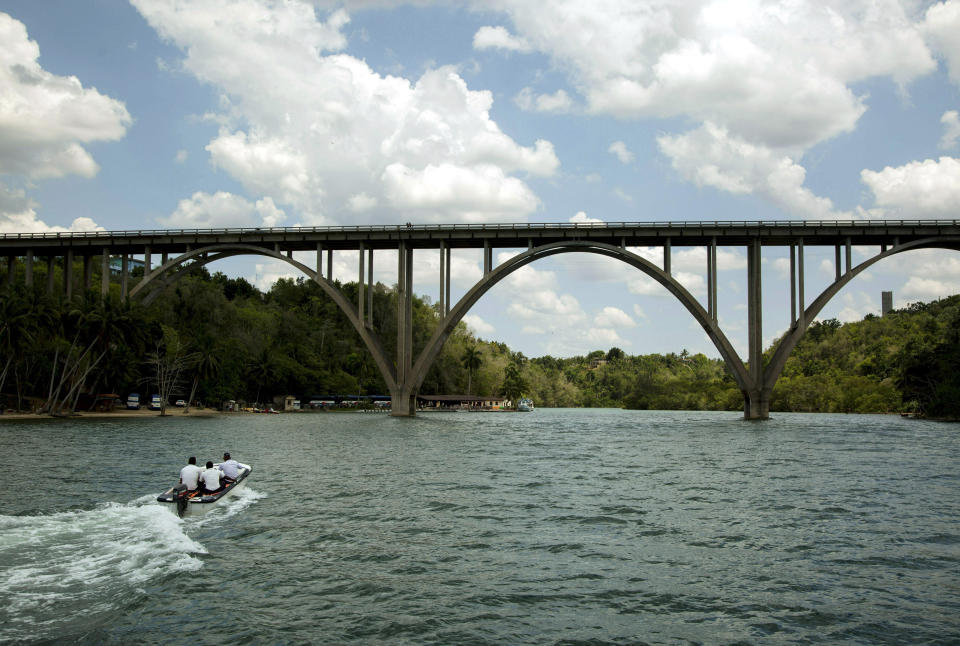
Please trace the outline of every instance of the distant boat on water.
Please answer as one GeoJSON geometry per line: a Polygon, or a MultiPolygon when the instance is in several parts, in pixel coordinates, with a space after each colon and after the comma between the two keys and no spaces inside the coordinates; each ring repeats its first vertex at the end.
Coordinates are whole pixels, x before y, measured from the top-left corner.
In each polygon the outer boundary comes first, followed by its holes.
{"type": "Polygon", "coordinates": [[[521,398],[518,403],[517,408],[517,412],[533,412],[535,409],[532,399],[526,398],[521,398]]]}

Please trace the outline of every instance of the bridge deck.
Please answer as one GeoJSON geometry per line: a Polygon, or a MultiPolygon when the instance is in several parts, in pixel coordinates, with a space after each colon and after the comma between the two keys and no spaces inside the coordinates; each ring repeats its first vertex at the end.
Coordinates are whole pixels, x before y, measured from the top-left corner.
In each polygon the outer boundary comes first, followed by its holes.
{"type": "Polygon", "coordinates": [[[395,249],[401,241],[414,248],[438,248],[442,242],[451,248],[522,248],[569,240],[584,240],[620,246],[663,246],[669,239],[671,246],[704,246],[714,241],[720,246],[739,246],[758,238],[762,245],[785,246],[802,240],[805,245],[836,245],[840,244],[875,245],[901,243],[922,238],[960,235],[960,220],[915,220],[831,221],[743,221],[485,224],[255,228],[176,229],[0,234],[0,255],[17,255],[30,248],[37,255],[57,255],[68,247],[81,254],[87,249],[93,254],[106,247],[115,253],[180,252],[187,247],[242,243],[271,248],[278,246],[285,251],[315,251],[320,244],[324,249],[355,250],[362,244],[369,249],[395,249]]]}

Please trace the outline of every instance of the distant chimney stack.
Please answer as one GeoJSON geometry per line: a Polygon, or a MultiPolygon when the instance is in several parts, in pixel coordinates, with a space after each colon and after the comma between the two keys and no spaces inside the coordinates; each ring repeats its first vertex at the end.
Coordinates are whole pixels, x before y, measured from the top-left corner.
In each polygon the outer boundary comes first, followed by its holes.
{"type": "Polygon", "coordinates": [[[884,316],[893,309],[893,298],[892,291],[882,291],[881,315],[884,316]]]}

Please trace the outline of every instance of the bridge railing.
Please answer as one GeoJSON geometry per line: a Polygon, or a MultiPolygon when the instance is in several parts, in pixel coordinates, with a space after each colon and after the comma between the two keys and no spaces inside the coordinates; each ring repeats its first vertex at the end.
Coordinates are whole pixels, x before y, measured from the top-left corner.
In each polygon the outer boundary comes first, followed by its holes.
{"type": "Polygon", "coordinates": [[[749,221],[724,220],[704,221],[598,222],[524,223],[489,223],[432,225],[422,224],[334,226],[320,227],[266,227],[175,229],[147,229],[37,232],[29,233],[0,233],[0,239],[46,239],[99,238],[200,235],[289,234],[306,233],[368,233],[410,231],[498,231],[564,229],[594,229],[598,230],[630,228],[635,229],[729,227],[740,228],[746,227],[769,228],[791,227],[796,228],[815,228],[849,226],[960,226],[960,220],[928,219],[902,220],[783,220],[749,221]]]}

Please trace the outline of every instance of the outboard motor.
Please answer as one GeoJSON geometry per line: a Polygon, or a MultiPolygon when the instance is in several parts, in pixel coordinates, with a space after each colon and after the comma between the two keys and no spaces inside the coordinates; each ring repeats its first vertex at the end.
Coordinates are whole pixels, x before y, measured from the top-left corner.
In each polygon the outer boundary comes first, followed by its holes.
{"type": "Polygon", "coordinates": [[[186,485],[181,484],[173,488],[172,496],[176,505],[176,510],[178,517],[182,518],[184,516],[188,503],[188,490],[186,485]]]}

